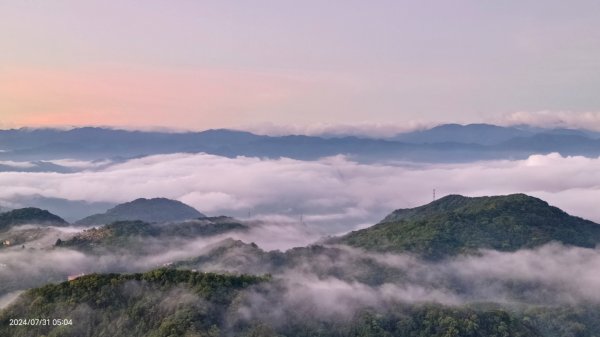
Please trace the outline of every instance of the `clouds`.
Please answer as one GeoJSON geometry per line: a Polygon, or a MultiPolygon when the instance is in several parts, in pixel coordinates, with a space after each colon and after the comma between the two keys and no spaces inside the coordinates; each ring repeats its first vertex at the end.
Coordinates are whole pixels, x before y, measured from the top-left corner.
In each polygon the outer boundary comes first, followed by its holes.
{"type": "Polygon", "coordinates": [[[265,217],[274,215],[299,221],[301,215],[308,225],[317,225],[329,233],[345,231],[376,222],[394,209],[418,206],[431,201],[431,190],[435,188],[439,196],[450,194],[462,194],[470,196],[525,193],[542,198],[572,214],[600,221],[595,202],[600,195],[600,158],[564,157],[557,154],[534,155],[525,160],[476,162],[465,164],[418,164],[409,166],[401,164],[360,164],[341,156],[326,158],[316,161],[304,161],[288,159],[265,159],[244,157],[228,158],[203,154],[170,154],[146,157],[72,173],[48,173],[0,172],[0,184],[5,187],[0,191],[0,200],[7,204],[24,196],[38,196],[97,202],[121,203],[141,197],[166,197],[183,201],[210,215],[226,214],[241,217],[265,217]]]}
{"type": "MultiPolygon", "coordinates": [[[[552,306],[557,305],[600,304],[600,250],[550,244],[533,249],[525,249],[514,252],[482,251],[476,255],[451,257],[441,262],[424,261],[412,255],[380,254],[342,246],[295,249],[285,254],[277,253],[269,257],[254,246],[246,245],[246,249],[230,249],[231,241],[219,242],[226,237],[257,242],[259,246],[268,249],[292,247],[281,242],[287,237],[304,238],[294,244],[305,245],[314,238],[298,224],[254,223],[249,232],[235,232],[208,238],[194,239],[147,240],[145,254],[140,256],[124,251],[112,251],[98,256],[66,249],[5,249],[0,251],[0,296],[15,290],[65,280],[66,275],[97,272],[137,272],[156,268],[166,263],[203,255],[198,266],[187,266],[203,271],[266,273],[273,273],[273,281],[246,294],[237,313],[244,319],[260,318],[272,321],[284,321],[294,317],[328,319],[349,318],[360,310],[367,308],[384,311],[397,305],[435,303],[451,306],[478,303],[496,303],[510,307],[514,305],[552,306]],[[279,246],[268,246],[275,241],[279,246]]],[[[13,297],[0,297],[0,307],[13,297]]]]}
{"type": "Polygon", "coordinates": [[[267,221],[250,221],[246,223],[249,229],[240,231],[229,231],[219,235],[195,237],[169,236],[157,238],[132,237],[124,246],[98,245],[93,253],[53,246],[58,238],[64,240],[72,238],[74,234],[82,231],[82,227],[43,227],[28,225],[19,226],[2,233],[0,241],[17,237],[28,239],[21,249],[21,244],[8,248],[0,248],[0,297],[9,292],[34,287],[53,282],[63,282],[68,275],[115,272],[135,272],[151,270],[174,262],[191,258],[206,254],[216,247],[222,245],[222,241],[229,238],[246,242],[253,242],[268,250],[286,250],[294,247],[307,245],[316,241],[321,237],[320,233],[310,230],[297,222],[292,223],[281,219],[271,219],[267,221]]]}
{"type": "Polygon", "coordinates": [[[472,305],[479,303],[494,303],[512,310],[522,310],[528,307],[594,305],[600,304],[600,275],[598,271],[600,260],[600,250],[563,246],[559,244],[549,244],[535,249],[525,249],[514,252],[482,251],[479,255],[452,257],[442,262],[425,261],[406,255],[368,253],[360,250],[339,247],[342,251],[333,264],[324,257],[325,251],[316,256],[307,255],[304,262],[291,266],[283,272],[275,273],[273,283],[247,294],[239,313],[243,319],[259,318],[271,322],[285,322],[310,319],[327,320],[351,319],[359,311],[369,308],[381,313],[398,306],[431,303],[453,306],[472,305]],[[382,283],[365,282],[353,277],[356,269],[368,268],[372,276],[377,275],[381,277],[382,283]]]}
{"type": "Polygon", "coordinates": [[[377,138],[393,137],[400,133],[413,131],[435,126],[437,123],[415,120],[398,123],[371,123],[367,122],[357,123],[318,123],[302,125],[295,125],[289,124],[285,125],[281,125],[270,123],[250,124],[244,127],[245,130],[258,134],[277,136],[283,136],[293,134],[316,136],[363,136],[377,138]]]}
{"type": "Polygon", "coordinates": [[[519,111],[507,115],[498,120],[499,123],[505,125],[528,125],[547,128],[562,128],[585,129],[589,130],[600,131],[600,112],[584,112],[562,111],[519,111]]]}
{"type": "Polygon", "coordinates": [[[18,298],[22,291],[14,291],[16,292],[12,292],[5,295],[0,295],[0,310],[3,309],[9,305],[18,298]]]}

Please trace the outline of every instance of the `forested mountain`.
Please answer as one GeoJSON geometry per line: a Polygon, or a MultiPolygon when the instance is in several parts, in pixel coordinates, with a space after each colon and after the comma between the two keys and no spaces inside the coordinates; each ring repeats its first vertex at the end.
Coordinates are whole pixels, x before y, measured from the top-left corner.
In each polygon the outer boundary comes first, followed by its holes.
{"type": "Polygon", "coordinates": [[[181,221],[205,217],[206,216],[192,207],[176,200],[172,200],[164,198],[154,198],[150,199],[140,198],[133,201],[121,204],[114,207],[101,214],[95,214],[80,220],[75,223],[76,225],[87,226],[94,226],[108,224],[118,221],[133,221],[138,220],[153,223],[157,223],[181,221]]]}
{"type": "Polygon", "coordinates": [[[28,224],[54,226],[65,226],[69,224],[66,221],[58,216],[44,210],[36,208],[23,208],[21,209],[17,209],[2,213],[0,213],[0,232],[7,230],[13,226],[28,224]]]}
{"type": "Polygon", "coordinates": [[[119,221],[79,232],[49,248],[16,250],[31,258],[38,251],[63,267],[58,269],[43,261],[38,262],[42,269],[35,269],[11,260],[0,261],[0,268],[25,272],[26,278],[2,272],[1,296],[26,287],[48,285],[26,291],[0,313],[0,336],[279,336],[354,336],[358,337],[377,336],[502,336],[591,337],[600,334],[600,303],[587,287],[594,283],[589,273],[581,276],[581,284],[565,282],[561,270],[572,270],[566,261],[575,261],[583,266],[593,266],[597,252],[594,248],[600,237],[600,225],[570,215],[538,199],[522,194],[504,196],[470,198],[451,195],[417,208],[396,210],[375,226],[305,247],[267,251],[255,244],[232,239],[220,240],[232,233],[250,233],[253,227],[228,217],[206,217],[182,222],[150,223],[139,221],[119,221]],[[190,242],[203,247],[192,257],[165,263],[160,257],[190,242]],[[51,319],[49,324],[10,326],[13,318],[51,319]],[[89,274],[101,268],[108,274],[89,274]],[[216,235],[211,242],[204,239],[216,235]]]}
{"type": "Polygon", "coordinates": [[[421,306],[392,308],[385,317],[366,311],[359,312],[349,321],[336,321],[298,316],[279,323],[258,318],[250,318],[242,312],[250,310],[247,288],[271,282],[268,277],[218,275],[168,269],[160,269],[142,274],[121,275],[113,274],[84,276],[69,282],[29,290],[6,310],[0,313],[0,335],[17,337],[42,336],[75,336],[79,337],[108,336],[234,336],[394,336],[400,335],[415,336],[538,336],[534,329],[505,311],[499,309],[479,310],[421,306]],[[46,325],[10,326],[10,320],[16,317],[27,319],[49,318],[50,323],[46,325]],[[56,326],[58,318],[63,325],[56,326]]]}
{"type": "Polygon", "coordinates": [[[147,223],[139,220],[131,221],[118,221],[102,226],[84,230],[67,240],[57,240],[56,247],[66,247],[91,252],[101,253],[107,250],[120,249],[133,253],[141,253],[146,248],[150,248],[150,241],[156,246],[173,244],[170,240],[183,239],[188,240],[198,237],[203,237],[221,234],[233,231],[241,231],[248,230],[247,226],[232,218],[222,216],[220,217],[209,217],[181,222],[167,223],[147,223]]]}
{"type": "Polygon", "coordinates": [[[600,242],[600,225],[568,214],[539,199],[522,194],[515,195],[470,198],[457,195],[450,195],[418,208],[396,210],[375,226],[353,232],[331,241],[378,252],[410,252],[427,258],[438,259],[458,254],[473,252],[479,249],[492,249],[502,251],[513,251],[524,248],[532,248],[554,241],[569,245],[592,248],[600,242]]]}
{"type": "Polygon", "coordinates": [[[30,290],[24,294],[7,310],[0,313],[0,335],[17,337],[42,336],[71,336],[75,337],[94,336],[128,337],[141,336],[219,336],[225,316],[240,290],[269,279],[257,276],[233,276],[161,269],[141,274],[122,275],[112,274],[83,276],[72,281],[30,290]],[[45,325],[11,326],[9,321],[14,318],[31,319],[47,318],[51,321],[45,325]],[[56,319],[65,319],[59,327],[51,322],[56,319]]]}

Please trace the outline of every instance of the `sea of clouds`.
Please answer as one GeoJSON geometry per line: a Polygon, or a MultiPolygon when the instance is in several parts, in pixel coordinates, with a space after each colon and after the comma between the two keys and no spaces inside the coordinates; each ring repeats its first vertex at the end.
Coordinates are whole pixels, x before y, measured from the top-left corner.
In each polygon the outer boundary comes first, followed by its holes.
{"type": "Polygon", "coordinates": [[[230,215],[240,217],[283,219],[290,221],[302,221],[309,226],[315,226],[327,233],[334,234],[373,224],[395,209],[414,207],[430,202],[435,188],[438,198],[450,194],[474,196],[524,193],[541,198],[572,214],[600,222],[596,201],[600,196],[600,158],[564,157],[558,154],[533,155],[523,160],[505,160],[450,164],[389,163],[368,164],[358,163],[342,155],[311,161],[246,157],[227,158],[214,155],[177,153],[151,156],[120,162],[98,164],[64,160],[59,162],[77,170],[69,173],[43,172],[0,172],[0,207],[25,207],[27,198],[41,197],[66,199],[71,201],[121,203],[141,197],[165,197],[180,200],[209,215],[230,215]]]}

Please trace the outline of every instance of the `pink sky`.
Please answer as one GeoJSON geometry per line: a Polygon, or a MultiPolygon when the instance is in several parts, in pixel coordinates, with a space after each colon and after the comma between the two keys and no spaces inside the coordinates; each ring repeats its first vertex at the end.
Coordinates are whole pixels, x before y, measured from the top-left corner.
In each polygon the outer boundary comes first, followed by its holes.
{"type": "MultiPolygon", "coordinates": [[[[4,124],[42,126],[99,125],[138,126],[158,126],[196,129],[251,124],[257,120],[282,121],[277,111],[291,104],[304,105],[309,115],[311,101],[322,99],[331,94],[333,86],[345,86],[345,80],[317,73],[250,71],[223,69],[174,69],[105,66],[101,67],[80,67],[76,69],[11,68],[0,71],[0,111],[4,124]]],[[[303,121],[300,113],[296,121],[303,121]]]]}
{"type": "Polygon", "coordinates": [[[300,126],[319,124],[400,124],[412,121],[480,122],[516,112],[559,111],[563,113],[600,112],[600,9],[600,1],[585,0],[573,2],[549,0],[540,8],[539,1],[493,2],[466,0],[443,2],[433,0],[409,1],[306,0],[301,2],[258,0],[253,2],[233,1],[146,1],[142,7],[137,1],[56,0],[52,1],[0,1],[0,127],[31,126],[107,125],[137,127],[170,127],[190,129],[237,127],[266,123],[300,126]]]}

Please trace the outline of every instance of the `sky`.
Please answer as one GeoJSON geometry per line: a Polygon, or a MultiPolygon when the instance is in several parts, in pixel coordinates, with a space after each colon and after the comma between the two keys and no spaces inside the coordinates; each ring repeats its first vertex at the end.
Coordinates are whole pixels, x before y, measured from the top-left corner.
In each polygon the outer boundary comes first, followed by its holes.
{"type": "Polygon", "coordinates": [[[416,126],[440,122],[519,122],[552,115],[584,125],[591,115],[600,126],[600,21],[600,1],[478,1],[474,0],[438,1],[354,1],[186,1],[96,1],[14,1],[0,0],[0,128],[23,126],[59,126],[100,125],[194,129],[283,125],[302,128],[313,125],[359,124],[416,126]]]}

